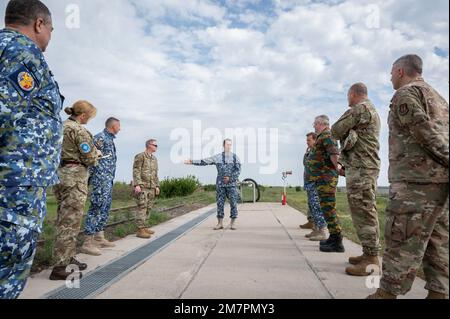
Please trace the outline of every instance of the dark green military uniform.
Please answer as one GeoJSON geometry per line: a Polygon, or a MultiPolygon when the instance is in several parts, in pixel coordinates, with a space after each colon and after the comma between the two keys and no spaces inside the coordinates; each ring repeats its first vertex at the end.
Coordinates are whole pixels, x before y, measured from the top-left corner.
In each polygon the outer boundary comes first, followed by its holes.
{"type": "Polygon", "coordinates": [[[331,160],[331,155],[340,155],[336,141],[332,138],[330,130],[326,130],[317,136],[316,142],[309,155],[308,164],[310,180],[314,182],[319,196],[321,209],[327,224],[330,234],[341,234],[341,227],[336,210],[336,195],[338,180],[338,173],[331,160]]]}

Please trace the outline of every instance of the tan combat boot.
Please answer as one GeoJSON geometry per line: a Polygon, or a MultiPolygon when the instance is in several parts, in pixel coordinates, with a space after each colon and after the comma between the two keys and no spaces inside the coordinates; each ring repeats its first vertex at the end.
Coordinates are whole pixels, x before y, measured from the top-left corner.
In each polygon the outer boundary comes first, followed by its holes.
{"type": "Polygon", "coordinates": [[[232,230],[237,230],[236,225],[236,219],[231,219],[230,228],[232,230]]]}
{"type": "Polygon", "coordinates": [[[147,232],[145,228],[140,228],[139,230],[138,228],[137,235],[136,235],[138,238],[149,239],[151,238],[151,234],[147,232]]]}
{"type": "Polygon", "coordinates": [[[313,225],[312,232],[305,235],[306,238],[309,238],[317,233],[318,229],[314,226],[313,225]]]}
{"type": "Polygon", "coordinates": [[[223,219],[218,218],[220,219],[218,219],[218,223],[217,226],[213,229],[216,230],[220,230],[224,229],[223,224],[223,219]]]}
{"type": "Polygon", "coordinates": [[[345,269],[345,270],[348,275],[355,276],[367,276],[371,275],[374,271],[378,270],[377,273],[379,273],[380,263],[378,256],[374,256],[366,255],[364,254],[361,260],[361,262],[356,265],[350,266],[345,269]],[[370,269],[371,264],[374,269],[370,269]]]}
{"type": "Polygon", "coordinates": [[[326,240],[327,238],[326,228],[323,229],[321,229],[314,232],[316,233],[312,233],[310,237],[309,238],[310,241],[319,241],[326,240]]]}
{"type": "Polygon", "coordinates": [[[362,260],[364,256],[364,253],[363,255],[355,257],[349,257],[349,263],[353,265],[355,265],[359,264],[362,260]]]}
{"type": "Polygon", "coordinates": [[[302,229],[314,229],[314,223],[310,221],[306,222],[308,223],[298,226],[302,229]]]}
{"type": "Polygon", "coordinates": [[[104,231],[98,233],[94,236],[95,242],[99,248],[111,248],[116,246],[115,244],[109,241],[105,238],[104,231]]]}
{"type": "Polygon", "coordinates": [[[390,293],[380,288],[373,294],[368,296],[366,299],[397,299],[397,296],[390,293]]]}
{"type": "Polygon", "coordinates": [[[86,236],[83,244],[81,248],[81,252],[85,254],[95,256],[99,256],[102,254],[100,250],[96,245],[95,243],[94,236],[86,236]]]}
{"type": "Polygon", "coordinates": [[[153,230],[149,228],[145,228],[146,232],[147,232],[151,235],[154,235],[155,234],[155,230],[154,232],[153,230]]]}
{"type": "Polygon", "coordinates": [[[443,293],[441,293],[429,290],[428,295],[426,298],[427,299],[449,299],[449,296],[443,293]]]}

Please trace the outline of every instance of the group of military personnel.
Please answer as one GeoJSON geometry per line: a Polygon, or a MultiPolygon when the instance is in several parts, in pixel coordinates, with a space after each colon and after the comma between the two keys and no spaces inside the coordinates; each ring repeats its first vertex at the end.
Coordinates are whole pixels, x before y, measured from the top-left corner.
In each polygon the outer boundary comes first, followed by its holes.
{"type": "MultiPolygon", "coordinates": [[[[386,245],[383,257],[380,287],[369,299],[394,299],[410,290],[419,270],[423,267],[429,299],[448,299],[449,271],[448,267],[449,255],[449,179],[449,110],[447,101],[422,78],[423,62],[419,56],[412,54],[403,56],[394,62],[391,73],[391,81],[396,92],[391,102],[389,117],[389,178],[390,184],[389,201],[386,209],[385,236],[386,245]]],[[[336,212],[336,188],[339,175],[346,178],[347,197],[354,228],[362,246],[363,255],[349,258],[350,266],[345,269],[346,273],[353,276],[379,275],[381,247],[380,242],[380,228],[376,201],[377,183],[380,171],[379,145],[380,119],[375,107],[369,99],[367,86],[362,83],[356,83],[347,91],[350,109],[330,128],[329,118],[324,115],[317,117],[314,124],[315,132],[307,135],[308,148],[304,158],[304,177],[309,206],[308,223],[299,226],[304,229],[313,229],[312,233],[305,235],[313,241],[320,241],[320,250],[324,252],[344,252],[339,218],[336,212]],[[326,240],[326,227],[331,235],[326,240]]]]}
{"type": "MultiPolygon", "coordinates": [[[[78,101],[63,111],[70,117],[63,123],[60,116],[64,100],[43,55],[49,43],[53,29],[51,12],[40,0],[10,0],[6,9],[5,22],[6,28],[0,31],[1,82],[0,93],[1,127],[0,148],[0,299],[16,299],[25,286],[35,256],[37,241],[43,229],[43,224],[46,214],[46,192],[52,186],[57,202],[56,238],[54,244],[53,257],[55,264],[50,276],[50,280],[66,280],[76,272],[80,278],[87,265],[75,259],[77,242],[89,189],[91,185],[90,207],[85,219],[84,232],[85,238],[80,252],[96,256],[101,255],[101,248],[115,247],[113,243],[107,240],[104,232],[109,216],[117,158],[114,140],[120,129],[120,121],[112,116],[105,122],[105,129],[94,137],[84,126],[96,116],[97,110],[89,101],[78,101]]],[[[136,220],[138,238],[150,238],[154,232],[146,225],[155,196],[159,195],[158,167],[155,155],[157,147],[156,140],[146,141],[146,151],[136,156],[133,171],[135,197],[139,208],[136,220]]]]}
{"type": "MultiPolygon", "coordinates": [[[[104,231],[109,215],[117,159],[114,138],[120,130],[120,121],[115,118],[107,119],[104,131],[93,137],[84,126],[96,115],[97,109],[88,101],[79,101],[64,110],[70,117],[63,123],[60,116],[64,99],[43,55],[51,38],[53,28],[51,13],[40,0],[10,0],[6,10],[5,29],[0,31],[0,70],[1,74],[0,99],[1,120],[0,153],[0,298],[17,298],[23,289],[31,268],[46,212],[46,191],[53,186],[58,205],[54,254],[56,264],[50,277],[54,280],[66,280],[72,272],[85,270],[88,266],[74,259],[77,237],[81,224],[89,183],[92,187],[91,204],[84,225],[85,238],[81,251],[91,255],[101,255],[101,248],[115,246],[105,238],[104,231]]],[[[422,60],[416,55],[406,55],[397,60],[392,67],[392,82],[396,91],[390,108],[389,123],[390,166],[389,179],[391,184],[385,231],[386,247],[383,257],[381,288],[368,298],[394,298],[408,292],[421,265],[424,271],[430,298],[448,298],[448,208],[449,122],[448,104],[422,77],[422,60]]],[[[370,274],[369,266],[380,265],[379,221],[376,205],[377,180],[380,171],[379,146],[380,120],[375,107],[369,100],[367,86],[358,82],[347,92],[350,108],[331,128],[328,116],[318,116],[314,123],[315,133],[308,134],[308,151],[305,157],[305,181],[314,231],[309,237],[320,242],[320,250],[324,252],[344,252],[342,229],[336,209],[336,192],[339,175],[346,177],[348,201],[354,226],[363,248],[363,255],[350,258],[346,273],[363,277],[370,274]],[[326,227],[330,235],[326,238],[326,227]]],[[[160,194],[157,159],[154,154],[158,147],[156,139],[146,141],[146,150],[135,157],[133,168],[133,185],[138,209],[136,221],[138,238],[150,238],[154,233],[146,224],[156,196],[160,194]]],[[[238,192],[237,184],[241,168],[240,160],[231,151],[231,140],[224,140],[224,153],[200,161],[186,160],[187,165],[216,165],[218,171],[217,182],[218,230],[223,229],[225,199],[229,198],[231,206],[231,229],[236,229],[238,192]]]]}

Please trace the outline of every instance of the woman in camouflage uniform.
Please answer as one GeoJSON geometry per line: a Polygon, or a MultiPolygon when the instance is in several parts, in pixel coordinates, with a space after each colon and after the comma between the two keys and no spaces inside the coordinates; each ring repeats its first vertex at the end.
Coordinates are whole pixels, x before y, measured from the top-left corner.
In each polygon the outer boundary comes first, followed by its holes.
{"type": "MultiPolygon", "coordinates": [[[[70,117],[64,123],[64,136],[63,141],[60,167],[58,171],[60,182],[54,189],[58,205],[56,228],[56,240],[54,248],[54,257],[56,264],[50,277],[51,280],[66,280],[69,275],[74,271],[85,270],[88,266],[75,260],[76,250],[77,236],[80,230],[81,223],[88,192],[88,167],[96,165],[101,154],[94,146],[92,134],[84,127],[96,114],[96,109],[93,105],[86,101],[78,101],[71,107],[64,110],[70,117]]],[[[92,241],[93,237],[88,237],[86,241],[92,241]]]]}

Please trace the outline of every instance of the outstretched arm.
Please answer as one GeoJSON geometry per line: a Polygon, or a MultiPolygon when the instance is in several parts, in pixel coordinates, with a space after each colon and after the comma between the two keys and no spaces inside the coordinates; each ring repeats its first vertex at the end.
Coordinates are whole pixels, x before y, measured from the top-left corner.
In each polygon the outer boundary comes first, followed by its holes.
{"type": "Polygon", "coordinates": [[[185,161],[186,166],[187,165],[202,166],[214,165],[218,162],[217,159],[217,155],[215,156],[200,160],[189,160],[185,161]]]}

